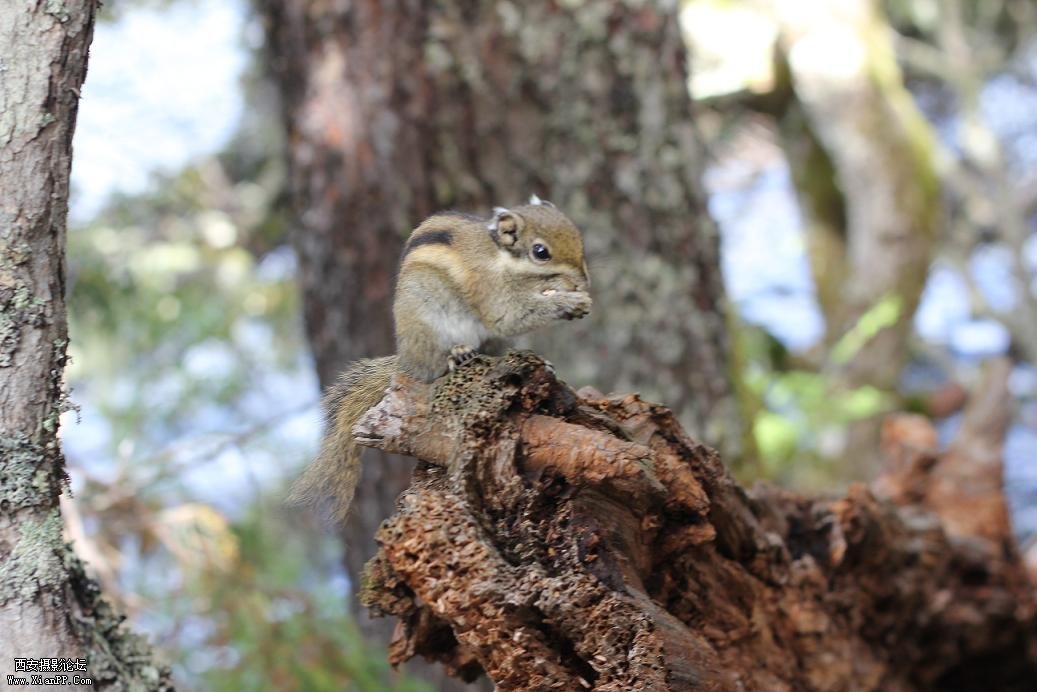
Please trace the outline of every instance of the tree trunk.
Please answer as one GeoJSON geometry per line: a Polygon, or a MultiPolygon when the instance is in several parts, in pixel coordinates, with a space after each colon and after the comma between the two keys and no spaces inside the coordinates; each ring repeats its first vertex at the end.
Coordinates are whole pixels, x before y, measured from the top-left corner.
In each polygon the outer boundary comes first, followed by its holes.
{"type": "MultiPolygon", "coordinates": [[[[895,58],[889,27],[876,0],[842,0],[838,2],[774,0],[781,29],[781,64],[791,90],[780,118],[782,136],[805,221],[811,266],[819,301],[826,322],[825,365],[839,387],[869,386],[894,394],[908,357],[914,315],[922,294],[941,217],[942,201],[935,166],[935,142],[931,128],[907,91],[895,58]]],[[[874,476],[873,453],[879,438],[879,418],[873,417],[850,424],[841,453],[846,477],[860,479],[874,476]]]]}
{"type": "MultiPolygon", "coordinates": [[[[286,127],[307,327],[323,386],[351,359],[392,352],[390,313],[392,280],[401,243],[413,226],[436,209],[451,208],[487,213],[492,206],[522,203],[534,192],[556,203],[585,231],[596,307],[592,317],[534,341],[567,378],[621,388],[640,387],[672,403],[688,427],[737,458],[742,446],[742,426],[731,384],[716,231],[707,214],[699,177],[704,161],[696,140],[686,87],[686,56],[675,17],[676,3],[542,3],[357,1],[348,3],[260,0],[267,27],[269,61],[281,86],[286,127]]],[[[370,538],[410,476],[410,464],[392,465],[368,460],[346,537],[354,570],[375,550],[370,538]]]]}
{"type": "Polygon", "coordinates": [[[97,585],[83,574],[83,566],[63,539],[58,497],[67,484],[57,432],[60,413],[69,408],[62,387],[67,341],[65,302],[65,239],[72,137],[97,4],[92,0],[63,3],[9,2],[0,6],[0,51],[3,77],[0,81],[0,266],[0,556],[0,647],[6,660],[1,675],[16,674],[13,656],[86,658],[88,672],[78,672],[101,687],[163,689],[169,687],[169,670],[155,664],[147,642],[120,627],[121,619],[101,597],[97,585]]]}
{"type": "Polygon", "coordinates": [[[402,377],[357,426],[358,441],[421,458],[413,484],[377,535],[382,548],[367,568],[363,600],[377,612],[399,618],[390,656],[395,663],[421,653],[466,680],[485,672],[501,690],[804,690],[1027,689],[1037,677],[1037,606],[1009,532],[1000,484],[1000,450],[1006,413],[1006,366],[994,367],[950,452],[937,454],[935,430],[920,416],[892,418],[884,433],[890,468],[873,490],[855,484],[843,498],[809,498],[765,486],[746,494],[732,479],[714,452],[687,436],[667,409],[632,396],[605,398],[589,390],[576,394],[533,354],[514,352],[500,359],[482,358],[430,386],[402,377]]]}
{"type": "Polygon", "coordinates": [[[834,354],[851,385],[867,384],[889,391],[895,390],[907,358],[914,313],[924,287],[941,213],[940,189],[935,169],[935,141],[930,127],[907,91],[895,59],[889,28],[875,0],[843,0],[835,3],[818,0],[776,0],[782,28],[782,48],[796,96],[797,132],[791,139],[809,141],[803,158],[793,156],[800,150],[793,144],[789,151],[810,232],[811,258],[831,346],[859,324],[860,318],[883,301],[894,299],[888,316],[875,333],[862,333],[857,348],[834,354]]]}

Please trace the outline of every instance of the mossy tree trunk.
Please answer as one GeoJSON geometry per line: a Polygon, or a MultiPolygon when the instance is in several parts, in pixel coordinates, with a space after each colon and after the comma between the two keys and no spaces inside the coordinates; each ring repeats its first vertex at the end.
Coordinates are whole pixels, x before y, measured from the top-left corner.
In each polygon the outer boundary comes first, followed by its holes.
{"type": "MultiPolygon", "coordinates": [[[[533,192],[558,204],[585,231],[596,306],[592,318],[537,338],[535,344],[567,379],[613,388],[640,388],[671,403],[688,427],[735,458],[741,451],[742,426],[729,377],[724,293],[720,277],[716,229],[707,214],[699,177],[704,160],[696,139],[686,83],[686,55],[676,20],[677,2],[498,3],[486,0],[458,3],[356,1],[348,3],[259,0],[266,22],[270,63],[281,87],[288,146],[308,331],[324,385],[352,358],[391,353],[390,308],[393,273],[401,243],[411,228],[429,213],[445,207],[487,213],[492,206],[522,203],[533,192]]],[[[354,571],[373,551],[372,536],[410,475],[410,463],[392,467],[380,461],[367,463],[347,537],[354,571]]]]}
{"type": "Polygon", "coordinates": [[[807,221],[812,263],[831,346],[859,323],[860,318],[885,300],[894,300],[884,327],[838,364],[852,384],[869,384],[888,390],[895,389],[907,355],[913,316],[923,289],[941,216],[940,188],[935,167],[935,142],[931,128],[907,91],[895,58],[889,27],[876,0],[851,0],[841,3],[776,1],[782,29],[782,51],[796,99],[785,131],[790,140],[788,151],[807,221]]]}
{"type": "MultiPolygon", "coordinates": [[[[774,4],[781,28],[780,55],[784,107],[779,111],[780,128],[806,226],[810,262],[826,326],[823,367],[831,374],[832,387],[872,386],[887,394],[895,394],[903,368],[908,361],[913,318],[923,291],[941,219],[942,201],[936,169],[934,135],[906,88],[893,51],[891,31],[876,0],[850,0],[843,2],[776,0],[774,4]]],[[[848,477],[865,478],[875,471],[869,460],[878,441],[879,419],[875,416],[850,424],[842,452],[848,477]]]]}
{"type": "Polygon", "coordinates": [[[65,297],[65,242],[72,136],[97,6],[95,0],[83,0],[61,3],[11,2],[0,5],[0,208],[0,557],[0,646],[5,660],[0,675],[15,674],[13,656],[85,658],[95,687],[157,689],[168,687],[168,670],[155,665],[147,643],[120,627],[121,620],[101,597],[97,585],[85,577],[82,566],[63,539],[58,499],[67,482],[57,431],[61,412],[67,407],[62,388],[67,340],[65,297]]]}

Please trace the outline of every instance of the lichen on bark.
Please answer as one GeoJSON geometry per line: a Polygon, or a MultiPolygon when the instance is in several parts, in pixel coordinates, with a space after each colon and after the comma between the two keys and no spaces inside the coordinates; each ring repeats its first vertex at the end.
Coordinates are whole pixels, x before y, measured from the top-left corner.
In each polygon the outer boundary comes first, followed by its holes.
{"type": "Polygon", "coordinates": [[[0,4],[0,52],[4,77],[0,82],[0,223],[0,555],[0,648],[12,655],[86,658],[96,688],[122,690],[169,690],[169,668],[156,663],[149,644],[123,627],[123,619],[109,607],[63,537],[58,498],[67,483],[58,434],[61,413],[69,408],[62,382],[67,343],[65,304],[65,241],[71,140],[97,4],[94,0],[0,4]]]}

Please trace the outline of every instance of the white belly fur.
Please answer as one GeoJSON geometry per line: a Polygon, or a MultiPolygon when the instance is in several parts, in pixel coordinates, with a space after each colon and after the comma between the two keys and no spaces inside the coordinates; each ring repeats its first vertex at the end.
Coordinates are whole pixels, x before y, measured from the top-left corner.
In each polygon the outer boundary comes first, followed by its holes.
{"type": "Polygon", "coordinates": [[[459,306],[448,306],[444,305],[435,310],[426,312],[424,319],[431,328],[433,333],[438,335],[440,346],[447,351],[454,346],[461,345],[477,348],[491,336],[481,322],[467,309],[463,309],[459,306]]]}

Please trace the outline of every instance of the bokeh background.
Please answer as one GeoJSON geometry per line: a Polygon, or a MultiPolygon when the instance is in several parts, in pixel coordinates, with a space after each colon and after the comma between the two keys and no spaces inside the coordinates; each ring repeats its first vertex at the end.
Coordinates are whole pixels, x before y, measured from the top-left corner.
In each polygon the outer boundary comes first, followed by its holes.
{"type": "MultiPolygon", "coordinates": [[[[646,158],[688,170],[695,207],[668,205],[649,165],[631,172],[615,141],[606,144],[626,206],[611,207],[572,184],[579,162],[514,178],[489,170],[499,197],[482,205],[480,193],[436,193],[474,213],[558,190],[557,201],[586,227],[592,274],[613,291],[617,320],[590,324],[600,333],[556,334],[534,342],[573,384],[638,390],[681,411],[690,428],[724,450],[738,477],[830,493],[875,472],[881,415],[899,409],[937,417],[944,440],[952,439],[965,398],[991,358],[1011,358],[1012,420],[1004,448],[1006,488],[1024,550],[1037,530],[1037,5],[1023,0],[745,0],[689,0],[679,4],[627,2],[619,24],[609,24],[607,3],[457,4],[458,22],[485,22],[523,46],[571,42],[573,60],[636,61],[671,34],[688,46],[687,82],[659,95],[651,87],[657,64],[625,70],[631,93],[607,96],[635,112],[631,151],[652,139],[653,107],[687,115],[674,136],[682,145],[652,150],[646,158]],[[706,301],[687,299],[688,287],[710,270],[676,255],[682,214],[688,234],[718,228],[721,287],[706,301]],[[711,334],[721,331],[734,394],[721,398],[699,374],[715,365],[681,345],[697,340],[702,313],[709,313],[711,334]],[[605,28],[587,38],[553,34],[552,12],[605,28]],[[649,218],[626,212],[642,197],[654,207],[649,218]],[[665,312],[668,321],[640,322],[652,310],[665,312]]],[[[321,431],[320,384],[345,356],[379,355],[315,345],[302,286],[315,279],[299,256],[298,234],[311,232],[299,205],[302,167],[289,72],[299,57],[292,31],[342,22],[364,37],[364,13],[347,2],[250,3],[246,0],[110,0],[96,29],[74,143],[69,249],[71,360],[67,378],[77,410],[64,415],[61,427],[75,499],[64,501],[68,533],[108,594],[159,644],[184,689],[433,689],[423,670],[390,672],[375,637],[351,615],[349,560],[342,537],[312,513],[282,505],[286,487],[314,455],[321,431]]],[[[428,16],[435,39],[421,59],[471,72],[476,67],[450,52],[452,9],[428,16]]],[[[603,76],[578,65],[571,86],[535,83],[521,94],[570,93],[577,105],[603,76]]],[[[456,117],[455,103],[493,103],[492,79],[482,94],[470,78],[462,90],[442,93],[444,117],[456,117]]],[[[392,242],[401,243],[414,206],[396,197],[369,201],[400,216],[392,242]]],[[[557,111],[563,129],[615,113],[557,111]]],[[[361,325],[345,325],[341,343],[364,344],[361,325]]],[[[334,28],[321,35],[297,34],[323,52],[334,28]]],[[[329,94],[350,94],[341,75],[329,75],[329,94]]],[[[355,184],[331,165],[329,187],[355,184]]],[[[467,158],[445,163],[463,171],[467,158]]]]}

